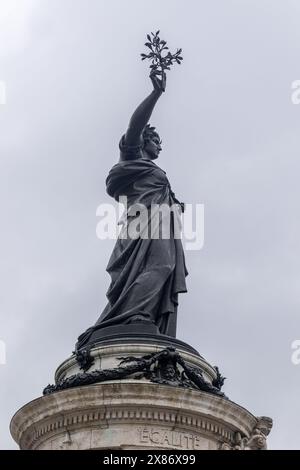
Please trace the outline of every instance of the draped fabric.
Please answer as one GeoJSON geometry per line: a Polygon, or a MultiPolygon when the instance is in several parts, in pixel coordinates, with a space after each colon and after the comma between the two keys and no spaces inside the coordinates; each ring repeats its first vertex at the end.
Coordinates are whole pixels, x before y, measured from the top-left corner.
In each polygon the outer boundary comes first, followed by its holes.
{"type": "Polygon", "coordinates": [[[164,171],[157,166],[153,161],[139,158],[134,160],[121,161],[112,168],[106,180],[108,194],[118,201],[123,196],[127,196],[127,210],[123,223],[123,228],[112,253],[106,270],[111,275],[111,283],[107,293],[108,303],[95,325],[79,337],[79,347],[87,342],[91,334],[97,329],[110,326],[134,323],[141,321],[155,323],[161,334],[170,334],[170,322],[177,308],[178,302],[178,293],[187,292],[185,278],[187,273],[181,239],[174,237],[174,222],[180,215],[181,210],[164,171]],[[159,206],[164,205],[175,208],[175,212],[171,212],[171,218],[163,216],[157,219],[156,228],[160,234],[164,224],[169,224],[170,237],[166,238],[143,237],[143,233],[149,229],[153,215],[150,210],[154,203],[159,206]],[[148,218],[145,228],[136,239],[125,237],[132,222],[136,221],[136,214],[132,214],[132,210],[137,204],[142,204],[148,211],[148,218]]]}

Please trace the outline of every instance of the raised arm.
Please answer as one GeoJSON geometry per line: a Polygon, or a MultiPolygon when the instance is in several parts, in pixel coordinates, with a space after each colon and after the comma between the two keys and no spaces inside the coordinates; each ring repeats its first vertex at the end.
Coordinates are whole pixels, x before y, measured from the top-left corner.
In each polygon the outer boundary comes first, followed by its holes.
{"type": "Polygon", "coordinates": [[[130,120],[128,129],[125,135],[125,143],[128,145],[139,145],[142,137],[142,133],[150,118],[156,103],[161,95],[165,91],[166,83],[166,76],[164,72],[162,78],[158,78],[157,74],[149,74],[153,85],[153,89],[151,93],[143,101],[137,108],[134,112],[130,120]]]}

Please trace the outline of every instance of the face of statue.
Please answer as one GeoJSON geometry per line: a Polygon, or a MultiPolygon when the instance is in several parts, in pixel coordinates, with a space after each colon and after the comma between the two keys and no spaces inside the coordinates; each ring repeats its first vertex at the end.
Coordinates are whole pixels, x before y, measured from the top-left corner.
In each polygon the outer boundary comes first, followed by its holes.
{"type": "Polygon", "coordinates": [[[144,147],[144,151],[147,153],[147,157],[153,160],[158,158],[159,154],[162,149],[161,144],[160,138],[155,136],[149,141],[148,141],[144,147]]]}

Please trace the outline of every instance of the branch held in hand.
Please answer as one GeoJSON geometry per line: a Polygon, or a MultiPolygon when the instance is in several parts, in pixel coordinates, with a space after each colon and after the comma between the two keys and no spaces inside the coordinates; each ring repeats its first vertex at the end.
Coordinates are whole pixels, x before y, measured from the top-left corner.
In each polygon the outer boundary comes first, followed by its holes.
{"type": "Polygon", "coordinates": [[[183,49],[178,49],[173,55],[169,50],[166,41],[161,39],[159,36],[160,30],[155,33],[151,32],[151,37],[148,33],[147,38],[148,42],[145,43],[145,46],[150,50],[148,54],[143,53],[141,54],[142,60],[147,59],[151,61],[150,70],[151,68],[151,74],[163,76],[166,70],[170,70],[170,67],[175,63],[180,64],[183,59],[181,55],[183,49]]]}

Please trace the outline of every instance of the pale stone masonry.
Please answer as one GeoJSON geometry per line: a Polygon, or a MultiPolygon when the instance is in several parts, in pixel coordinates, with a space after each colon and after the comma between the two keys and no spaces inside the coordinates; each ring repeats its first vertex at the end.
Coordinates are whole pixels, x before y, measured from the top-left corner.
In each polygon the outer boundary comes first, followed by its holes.
{"type": "MultiPolygon", "coordinates": [[[[30,402],[18,411],[12,420],[11,429],[13,437],[22,449],[50,449],[54,450],[105,449],[158,449],[196,450],[239,449],[265,449],[267,436],[272,426],[270,418],[257,418],[244,408],[224,398],[208,393],[188,388],[157,384],[135,376],[131,378],[72,388],[47,395],[30,402]]],[[[95,361],[89,372],[98,368],[114,367],[122,355],[143,355],[159,350],[159,345],[139,344],[115,344],[95,348],[91,351],[95,361]]],[[[212,382],[216,375],[215,369],[203,358],[186,351],[179,351],[191,365],[201,367],[206,380],[212,382]]],[[[56,382],[80,371],[73,355],[59,367],[56,373],[56,382]]]]}

